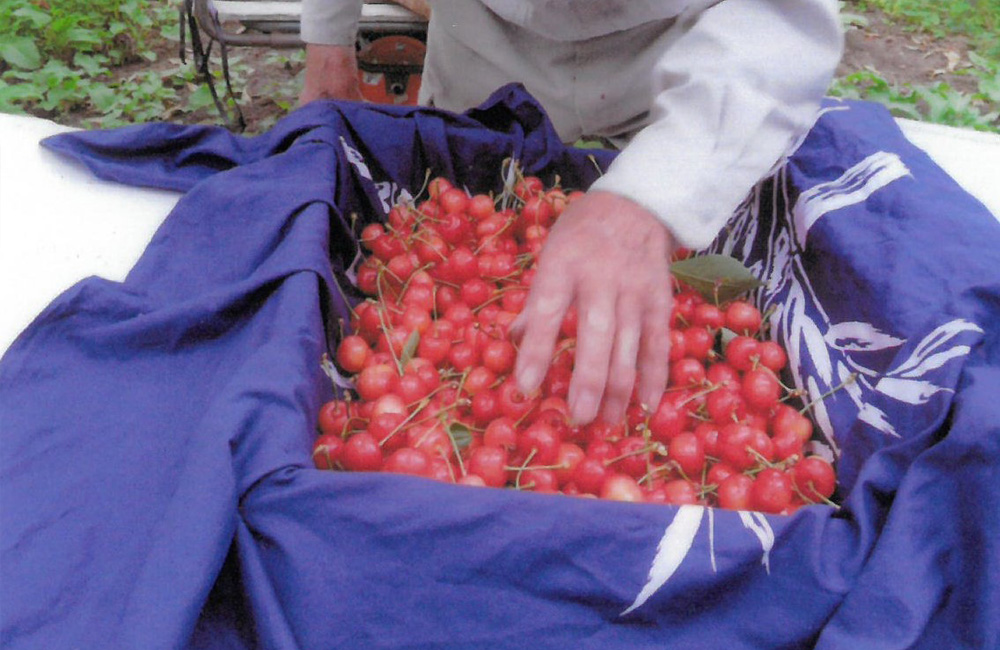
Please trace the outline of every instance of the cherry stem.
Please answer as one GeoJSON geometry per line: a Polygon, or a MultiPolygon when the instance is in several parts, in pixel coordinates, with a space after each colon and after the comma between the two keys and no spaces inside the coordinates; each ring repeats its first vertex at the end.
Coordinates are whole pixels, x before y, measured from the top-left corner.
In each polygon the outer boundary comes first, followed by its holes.
{"type": "Polygon", "coordinates": [[[553,465],[538,465],[516,466],[504,466],[504,471],[516,471],[537,470],[541,469],[550,470],[555,470],[568,469],[569,465],[565,462],[553,465]]]}
{"type": "Polygon", "coordinates": [[[808,496],[801,491],[796,483],[792,480],[792,485],[793,491],[797,493],[806,503],[813,504],[822,503],[839,510],[841,506],[830,499],[822,495],[816,490],[814,482],[810,480],[807,483],[807,487],[812,489],[813,493],[820,498],[818,502],[814,499],[808,496]]]}
{"type": "MultiPolygon", "coordinates": [[[[452,445],[453,451],[463,478],[467,474],[461,455],[461,451],[455,438],[452,436],[449,428],[445,426],[445,430],[448,434],[449,439],[452,445]]],[[[447,457],[442,450],[441,455],[447,462],[447,457]]],[[[448,462],[449,471],[451,474],[451,464],[448,462]]],[[[452,482],[454,482],[454,476],[452,473],[452,482]]]]}
{"type": "Polygon", "coordinates": [[[814,405],[822,401],[831,396],[838,391],[855,382],[858,376],[858,372],[852,372],[842,383],[832,388],[807,404],[798,413],[805,415],[806,412],[812,409],[814,405]]]}
{"type": "MultiPolygon", "coordinates": [[[[402,376],[404,373],[400,358],[397,356],[395,351],[391,342],[386,346],[395,363],[399,375],[402,376]]],[[[383,335],[385,335],[388,341],[391,328],[388,327],[385,321],[382,310],[378,310],[380,325],[383,335]]]]}
{"type": "MultiPolygon", "coordinates": [[[[444,451],[438,450],[441,457],[445,462],[452,483],[456,483],[456,480],[453,468],[444,451]]],[[[456,458],[458,461],[462,476],[465,477],[466,473],[464,466],[462,463],[461,456],[453,439],[452,441],[456,458]]]]}
{"type": "Polygon", "coordinates": [[[537,452],[537,449],[533,448],[526,458],[523,464],[517,469],[517,473],[515,477],[515,489],[522,489],[520,483],[521,475],[529,465],[530,462],[537,452]]]}
{"type": "Polygon", "coordinates": [[[624,453],[618,456],[607,459],[603,461],[605,468],[621,460],[635,456],[641,455],[655,450],[657,453],[662,455],[663,447],[658,443],[652,443],[641,448],[624,453]]]}

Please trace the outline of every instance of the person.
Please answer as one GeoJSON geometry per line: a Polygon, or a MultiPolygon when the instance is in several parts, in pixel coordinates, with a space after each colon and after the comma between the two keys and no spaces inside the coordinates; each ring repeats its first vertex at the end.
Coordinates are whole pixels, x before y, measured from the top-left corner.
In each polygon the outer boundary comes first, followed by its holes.
{"type": "MultiPolygon", "coordinates": [[[[574,304],[578,312],[576,361],[567,400],[575,424],[587,424],[599,416],[612,423],[622,420],[634,390],[643,405],[655,409],[667,384],[671,297],[669,259],[678,246],[698,250],[709,245],[755,184],[774,169],[812,125],[843,50],[843,34],[836,0],[438,0],[433,2],[419,102],[458,112],[475,106],[504,84],[519,81],[543,106],[561,138],[569,144],[582,137],[601,137],[622,147],[612,164],[579,201],[572,202],[550,231],[526,305],[515,324],[521,338],[515,372],[519,388],[528,394],[543,382],[564,313],[574,304]]],[[[362,0],[304,0],[300,33],[308,46],[302,104],[318,98],[359,99],[354,42],[362,0]]]]}

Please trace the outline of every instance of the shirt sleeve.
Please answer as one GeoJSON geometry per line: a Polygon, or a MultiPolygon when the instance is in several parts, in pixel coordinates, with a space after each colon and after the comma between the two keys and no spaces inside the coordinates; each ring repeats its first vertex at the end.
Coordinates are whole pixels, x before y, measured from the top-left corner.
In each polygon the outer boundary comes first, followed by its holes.
{"type": "Polygon", "coordinates": [[[692,15],[682,15],[671,29],[679,31],[655,66],[650,124],[638,132],[592,188],[609,191],[629,198],[656,214],[682,246],[698,250],[710,244],[751,188],[781,161],[815,122],[820,104],[843,52],[843,36],[836,0],[724,0],[692,15]]]}
{"type": "Polygon", "coordinates": [[[362,11],[362,0],[303,0],[300,21],[300,33],[303,41],[310,44],[353,46],[355,44],[362,11]]]}

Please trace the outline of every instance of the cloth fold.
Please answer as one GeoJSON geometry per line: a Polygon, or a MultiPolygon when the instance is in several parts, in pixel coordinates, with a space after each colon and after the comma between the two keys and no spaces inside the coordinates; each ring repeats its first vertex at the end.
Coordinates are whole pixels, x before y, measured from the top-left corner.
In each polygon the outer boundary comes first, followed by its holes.
{"type": "Polygon", "coordinates": [[[149,126],[58,135],[44,145],[83,162],[102,178],[187,191],[123,283],[88,278],[62,295],[17,339],[0,362],[0,473],[4,648],[21,648],[638,647],[997,647],[1000,609],[1000,520],[997,509],[1000,419],[994,396],[999,385],[1000,224],[900,135],[887,112],[871,104],[833,102],[787,165],[755,188],[711,249],[740,257],[766,281],[754,299],[772,310],[772,327],[791,354],[789,381],[814,398],[858,375],[816,406],[818,429],[841,470],[843,507],[809,506],[790,517],[600,501],[447,485],[413,477],[318,471],[309,459],[318,409],[334,392],[319,363],[358,295],[347,280],[362,226],[383,218],[397,196],[418,193],[429,169],[477,191],[499,190],[503,160],[517,158],[526,172],[574,188],[588,188],[615,154],[563,147],[538,104],[517,85],[500,89],[483,106],[460,116],[429,109],[320,102],[295,112],[262,137],[243,138],[212,127],[149,126]],[[688,546],[676,573],[663,577],[664,554],[688,546]]]}

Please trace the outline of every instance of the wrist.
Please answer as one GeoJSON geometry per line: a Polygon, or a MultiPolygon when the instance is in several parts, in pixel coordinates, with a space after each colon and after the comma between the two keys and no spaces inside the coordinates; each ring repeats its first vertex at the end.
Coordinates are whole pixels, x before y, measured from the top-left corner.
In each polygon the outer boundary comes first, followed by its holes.
{"type": "Polygon", "coordinates": [[[337,99],[360,100],[357,60],[354,47],[340,45],[308,44],[306,48],[306,62],[304,84],[299,103],[304,104],[316,99],[337,99]]]}

